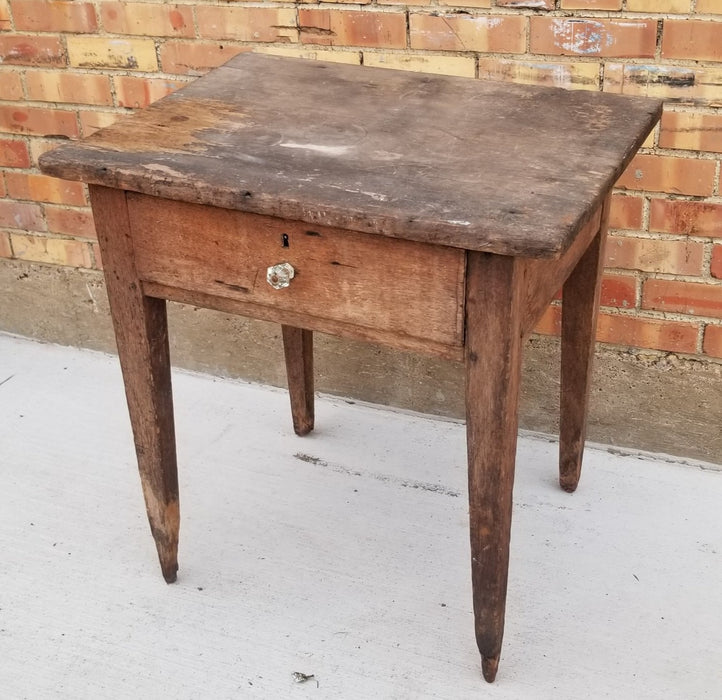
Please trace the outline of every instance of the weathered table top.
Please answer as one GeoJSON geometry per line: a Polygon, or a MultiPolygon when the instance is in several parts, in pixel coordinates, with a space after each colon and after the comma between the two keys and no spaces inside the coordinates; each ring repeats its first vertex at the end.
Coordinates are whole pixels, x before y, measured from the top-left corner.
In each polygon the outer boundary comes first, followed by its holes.
{"type": "Polygon", "coordinates": [[[65,145],[41,157],[41,169],[50,175],[170,198],[361,231],[502,254],[555,257],[564,252],[657,121],[662,106],[659,101],[595,92],[574,91],[369,68],[245,53],[175,93],[80,142],[65,145]]]}

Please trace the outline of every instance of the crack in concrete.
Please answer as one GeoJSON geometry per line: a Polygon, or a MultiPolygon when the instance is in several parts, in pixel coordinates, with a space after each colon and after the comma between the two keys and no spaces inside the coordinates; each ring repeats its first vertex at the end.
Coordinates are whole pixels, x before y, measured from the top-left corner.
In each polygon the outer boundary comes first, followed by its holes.
{"type": "Polygon", "coordinates": [[[449,488],[441,484],[426,482],[410,479],[406,479],[390,475],[352,469],[336,463],[331,463],[317,457],[303,453],[297,453],[292,456],[299,460],[312,465],[327,468],[336,473],[353,476],[369,478],[384,483],[408,488],[417,489],[450,497],[460,497],[460,492],[449,488]]]}

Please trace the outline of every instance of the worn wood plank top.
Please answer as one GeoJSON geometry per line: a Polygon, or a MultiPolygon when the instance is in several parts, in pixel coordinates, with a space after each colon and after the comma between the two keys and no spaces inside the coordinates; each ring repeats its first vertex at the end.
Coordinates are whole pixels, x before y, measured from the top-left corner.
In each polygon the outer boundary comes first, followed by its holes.
{"type": "Polygon", "coordinates": [[[65,145],[41,157],[40,169],[51,175],[182,200],[373,233],[503,254],[555,257],[563,253],[659,118],[660,101],[601,93],[526,86],[245,53],[143,111],[130,116],[80,142],[65,145]]]}

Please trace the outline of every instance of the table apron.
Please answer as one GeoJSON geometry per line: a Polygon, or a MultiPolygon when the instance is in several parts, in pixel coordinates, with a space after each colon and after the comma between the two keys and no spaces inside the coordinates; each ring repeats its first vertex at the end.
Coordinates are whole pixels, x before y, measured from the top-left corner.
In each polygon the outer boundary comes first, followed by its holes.
{"type": "MultiPolygon", "coordinates": [[[[465,296],[466,250],[342,230],[218,208],[130,193],[126,193],[136,269],[145,295],[244,316],[377,343],[400,349],[430,354],[457,361],[462,359],[465,339],[465,296]],[[287,289],[275,289],[266,281],[267,268],[281,262],[289,262],[296,272],[287,289]]],[[[522,335],[531,332],[605,221],[607,204],[596,209],[566,252],[558,260],[524,259],[522,335]]]]}
{"type": "Polygon", "coordinates": [[[577,235],[568,250],[558,260],[536,259],[524,260],[524,310],[522,318],[522,331],[524,336],[532,331],[580,259],[602,227],[606,228],[606,221],[608,214],[608,200],[593,213],[577,235]]]}
{"type": "Polygon", "coordinates": [[[308,224],[236,211],[127,193],[128,211],[136,269],[146,294],[302,327],[374,340],[409,349],[425,349],[447,356],[460,356],[464,327],[464,285],[466,254],[464,250],[308,224]],[[295,273],[286,288],[274,288],[267,280],[268,267],[289,262],[295,273]]]}

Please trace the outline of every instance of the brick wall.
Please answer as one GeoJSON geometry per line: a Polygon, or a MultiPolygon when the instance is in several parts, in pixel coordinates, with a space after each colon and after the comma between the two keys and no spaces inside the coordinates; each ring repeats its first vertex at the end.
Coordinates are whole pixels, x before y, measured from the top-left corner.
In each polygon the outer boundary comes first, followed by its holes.
{"type": "MultiPolygon", "coordinates": [[[[270,1],[178,4],[108,0],[0,0],[0,258],[95,269],[101,265],[84,187],[42,176],[36,168],[38,156],[62,139],[86,136],[131,109],[142,107],[238,53],[247,50],[508,81],[662,97],[667,101],[662,122],[619,182],[614,196],[598,337],[605,343],[693,355],[710,362],[722,359],[722,193],[719,186],[722,145],[722,0],[465,0],[421,0],[408,6],[389,0],[311,4],[270,1]]],[[[538,329],[544,333],[559,332],[559,307],[552,305],[538,329]]]]}

